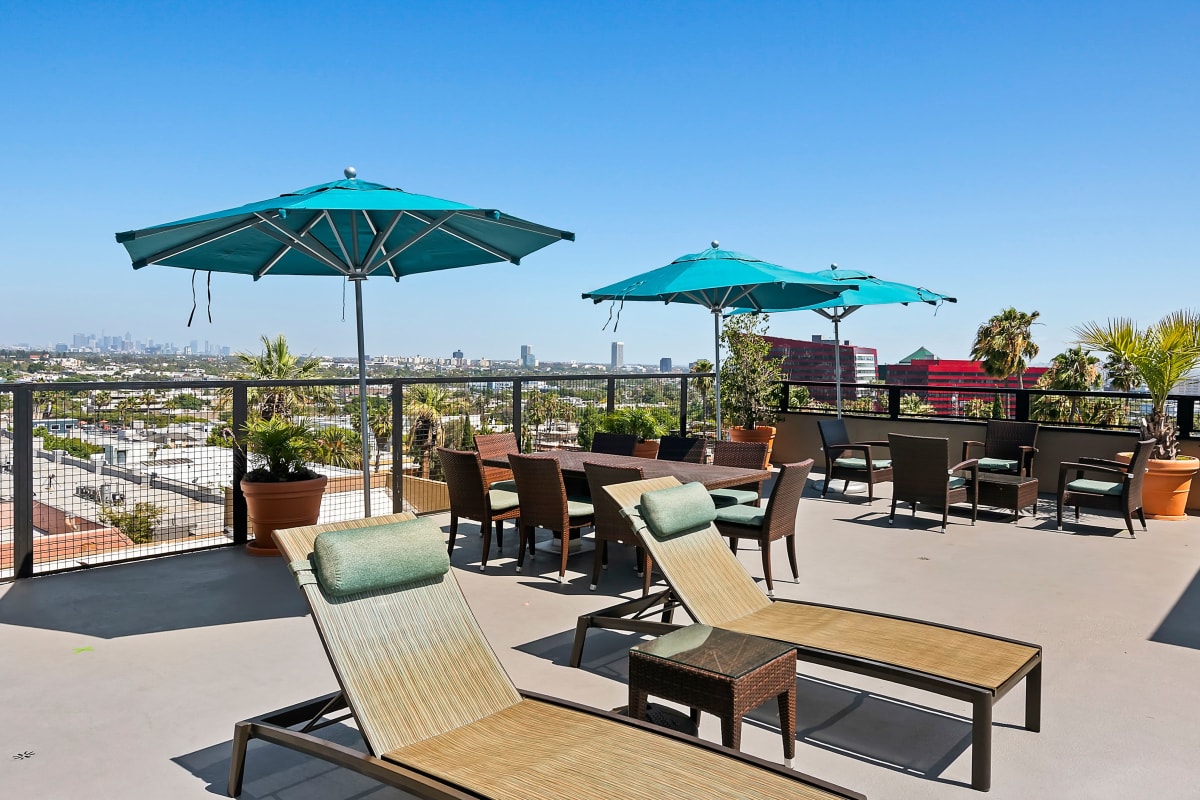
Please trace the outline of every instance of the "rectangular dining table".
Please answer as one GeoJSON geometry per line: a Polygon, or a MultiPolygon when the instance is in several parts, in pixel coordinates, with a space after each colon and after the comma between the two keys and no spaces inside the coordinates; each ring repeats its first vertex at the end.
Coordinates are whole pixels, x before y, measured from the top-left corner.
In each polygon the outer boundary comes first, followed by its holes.
{"type": "MultiPolygon", "coordinates": [[[[674,477],[682,483],[699,482],[707,489],[727,488],[764,481],[772,477],[769,469],[754,469],[662,460],[582,451],[556,450],[530,454],[536,456],[557,459],[566,481],[570,483],[587,482],[583,464],[592,463],[610,466],[636,466],[642,469],[646,478],[674,477]]],[[[507,455],[483,460],[485,465],[496,467],[508,467],[507,455]]]]}

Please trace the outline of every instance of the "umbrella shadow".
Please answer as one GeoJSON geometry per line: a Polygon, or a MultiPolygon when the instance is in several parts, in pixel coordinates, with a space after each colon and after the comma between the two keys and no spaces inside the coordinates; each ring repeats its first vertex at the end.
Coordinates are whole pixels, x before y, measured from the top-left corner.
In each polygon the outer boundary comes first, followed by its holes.
{"type": "Polygon", "coordinates": [[[1200,649],[1200,572],[1198,572],[1151,636],[1150,641],[1195,649],[1200,649]]]}
{"type": "Polygon", "coordinates": [[[307,609],[282,558],[251,558],[239,548],[230,548],[88,569],[67,574],[46,576],[14,582],[0,598],[0,624],[61,631],[108,639],[175,630],[307,615],[307,609]]]}

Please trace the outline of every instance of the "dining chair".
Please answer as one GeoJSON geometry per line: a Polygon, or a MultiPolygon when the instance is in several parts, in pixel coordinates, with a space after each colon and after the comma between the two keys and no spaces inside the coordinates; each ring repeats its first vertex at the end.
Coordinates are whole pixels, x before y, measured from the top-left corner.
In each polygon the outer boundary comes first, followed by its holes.
{"type": "Polygon", "coordinates": [[[1060,462],[1057,502],[1057,528],[1062,531],[1064,506],[1075,506],[1075,521],[1079,520],[1079,506],[1107,508],[1122,512],[1129,534],[1134,537],[1132,515],[1136,512],[1144,532],[1147,528],[1142,502],[1142,487],[1150,456],[1157,440],[1150,439],[1138,441],[1129,464],[1097,458],[1081,457],[1075,462],[1060,462]]]}
{"type": "Polygon", "coordinates": [[[668,435],[661,437],[656,459],[680,462],[702,463],[706,445],[706,440],[701,437],[675,436],[668,435]]]}
{"type": "Polygon", "coordinates": [[[602,490],[604,486],[644,479],[644,470],[637,466],[611,466],[585,462],[584,468],[594,510],[594,532],[596,547],[590,590],[597,590],[602,568],[607,570],[608,558],[608,543],[613,542],[635,547],[637,575],[643,578],[643,595],[648,595],[651,579],[651,566],[650,561],[636,534],[620,512],[620,508],[610,495],[602,490]]]}
{"type": "Polygon", "coordinates": [[[483,540],[480,572],[485,571],[489,557],[491,541],[491,530],[494,523],[498,548],[503,549],[503,521],[521,517],[517,492],[489,487],[485,477],[485,471],[480,454],[475,451],[461,451],[440,447],[437,451],[441,462],[449,496],[450,510],[450,526],[448,546],[448,554],[453,552],[460,517],[479,522],[483,540]]]}
{"type": "MultiPolygon", "coordinates": [[[[768,445],[762,442],[747,442],[717,441],[714,445],[713,465],[718,466],[738,467],[749,469],[763,469],[767,457],[768,445]]],[[[719,507],[741,504],[758,505],[761,499],[762,481],[732,487],[709,490],[715,504],[719,507]]]]}
{"type": "Polygon", "coordinates": [[[872,504],[874,497],[874,485],[891,481],[893,477],[892,460],[877,457],[878,450],[888,448],[888,442],[882,441],[851,442],[843,419],[817,420],[825,459],[825,479],[822,490],[823,499],[832,480],[844,479],[843,494],[844,496],[851,480],[866,483],[868,491],[868,502],[872,504]]]}
{"type": "Polygon", "coordinates": [[[616,455],[632,456],[638,440],[636,435],[628,434],[616,434],[598,431],[593,434],[591,452],[616,455]]]}
{"type": "Polygon", "coordinates": [[[765,508],[740,504],[717,508],[715,523],[718,532],[728,538],[731,550],[736,554],[739,539],[755,540],[760,546],[768,597],[775,597],[771,561],[771,543],[780,539],[785,539],[792,574],[797,583],[799,579],[795,539],[798,505],[814,463],[811,458],[801,462],[781,465],[780,472],[765,508]]]}
{"type": "MultiPolygon", "coordinates": [[[[476,449],[482,460],[501,458],[514,453],[521,453],[515,432],[504,433],[475,435],[474,440],[476,449]]],[[[510,469],[484,465],[485,479],[490,487],[516,492],[515,484],[512,480],[512,473],[510,469]]]]}
{"type": "Polygon", "coordinates": [[[532,554],[534,547],[534,530],[539,527],[553,532],[559,537],[561,545],[561,561],[558,579],[561,584],[566,582],[565,576],[571,532],[594,525],[594,508],[590,501],[568,497],[561,469],[557,460],[547,456],[511,454],[508,459],[514,475],[521,512],[519,521],[520,537],[516,571],[521,572],[527,546],[532,554]]]}
{"type": "Polygon", "coordinates": [[[912,515],[915,519],[918,502],[942,509],[942,533],[946,533],[949,505],[956,503],[971,502],[971,524],[975,525],[978,509],[978,461],[972,458],[948,467],[949,443],[948,438],[915,436],[889,433],[889,448],[892,454],[893,484],[893,496],[888,524],[894,523],[896,509],[898,502],[909,502],[912,507],[912,515]],[[970,472],[969,478],[954,474],[961,471],[970,472]]]}

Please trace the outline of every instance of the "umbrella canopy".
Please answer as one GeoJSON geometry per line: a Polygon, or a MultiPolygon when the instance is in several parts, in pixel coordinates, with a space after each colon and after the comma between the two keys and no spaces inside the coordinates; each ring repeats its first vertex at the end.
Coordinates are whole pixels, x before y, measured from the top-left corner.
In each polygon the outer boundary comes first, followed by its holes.
{"type": "Polygon", "coordinates": [[[155,265],[249,275],[256,280],[267,275],[334,275],[344,277],[355,285],[365,511],[370,516],[369,446],[361,282],[371,276],[385,276],[398,280],[405,275],[504,261],[519,264],[521,258],[562,239],[574,240],[574,233],[535,224],[503,213],[358,180],[354,168],[345,169],[345,180],[314,186],[255,203],[151,227],[116,234],[116,240],[128,250],[134,269],[155,265]]]}
{"type": "Polygon", "coordinates": [[[716,421],[718,438],[721,430],[720,393],[720,317],[725,310],[763,311],[778,307],[808,306],[836,302],[839,294],[858,285],[851,281],[840,281],[814,274],[792,270],[737,252],[719,249],[719,243],[714,241],[708,250],[682,256],[666,266],[625,279],[582,295],[595,302],[656,301],[665,303],[680,302],[703,306],[712,312],[714,321],[716,421]]]}
{"type": "Polygon", "coordinates": [[[801,310],[813,310],[834,322],[836,402],[837,414],[841,417],[842,405],[839,324],[842,319],[865,305],[924,303],[935,306],[945,302],[956,303],[956,298],[906,284],[882,280],[864,271],[839,269],[835,263],[829,270],[823,270],[813,273],[835,283],[848,286],[853,283],[855,288],[849,288],[838,296],[823,302],[775,307],[767,310],[774,312],[801,310]]]}

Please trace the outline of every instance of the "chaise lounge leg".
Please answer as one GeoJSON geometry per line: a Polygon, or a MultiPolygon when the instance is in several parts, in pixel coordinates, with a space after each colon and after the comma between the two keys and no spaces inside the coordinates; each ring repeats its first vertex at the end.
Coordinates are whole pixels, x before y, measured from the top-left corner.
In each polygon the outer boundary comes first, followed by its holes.
{"type": "Polygon", "coordinates": [[[984,692],[977,695],[973,701],[972,730],[972,774],[971,785],[973,789],[986,792],[990,790],[991,776],[992,714],[993,697],[990,693],[984,692]]]}
{"type": "Polygon", "coordinates": [[[237,722],[235,727],[229,777],[227,789],[227,794],[231,797],[238,797],[242,791],[246,754],[250,733],[250,722],[237,722]]]}
{"type": "Polygon", "coordinates": [[[1026,686],[1026,717],[1025,726],[1028,731],[1040,732],[1041,724],[1042,664],[1040,663],[1030,671],[1025,680],[1026,686]]]}

